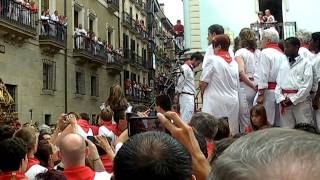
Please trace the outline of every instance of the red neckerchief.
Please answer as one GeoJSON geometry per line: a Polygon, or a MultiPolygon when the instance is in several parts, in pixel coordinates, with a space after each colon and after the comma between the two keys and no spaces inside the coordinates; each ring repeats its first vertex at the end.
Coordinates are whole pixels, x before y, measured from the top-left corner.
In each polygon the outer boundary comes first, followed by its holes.
{"type": "Polygon", "coordinates": [[[268,43],[266,46],[266,48],[272,48],[277,50],[283,54],[285,53],[279,48],[278,44],[274,43],[268,43]]]}
{"type": "Polygon", "coordinates": [[[27,171],[34,165],[40,164],[40,161],[34,158],[28,157],[28,162],[26,171],[27,171]]]}
{"type": "Polygon", "coordinates": [[[90,128],[90,126],[88,122],[88,121],[82,119],[78,119],[77,122],[78,126],[79,125],[87,134],[90,128]]]}
{"type": "Polygon", "coordinates": [[[88,167],[84,166],[80,167],[73,168],[65,169],[64,169],[63,173],[66,177],[69,180],[93,180],[95,176],[95,172],[88,167]]]}
{"type": "Polygon", "coordinates": [[[219,52],[214,55],[218,56],[222,58],[229,64],[232,62],[232,59],[228,51],[224,51],[220,50],[219,52]]]}
{"type": "Polygon", "coordinates": [[[190,60],[187,61],[186,60],[184,64],[188,65],[191,69],[192,71],[194,67],[193,66],[190,60]]]}
{"type": "Polygon", "coordinates": [[[102,121],[102,126],[106,127],[108,130],[112,131],[115,135],[119,133],[118,131],[118,127],[117,129],[116,125],[112,124],[112,121],[102,121]]]}
{"type": "Polygon", "coordinates": [[[0,179],[3,180],[10,180],[14,179],[19,180],[25,180],[29,179],[25,176],[25,174],[21,172],[2,172],[4,173],[0,173],[0,179]]]}
{"type": "Polygon", "coordinates": [[[113,171],[113,164],[111,160],[109,159],[107,155],[104,155],[100,157],[102,162],[105,169],[108,173],[112,173],[113,171]]]}
{"type": "Polygon", "coordinates": [[[98,135],[98,133],[99,127],[92,125],[90,125],[90,127],[94,136],[98,135]]]}
{"type": "Polygon", "coordinates": [[[303,44],[302,42],[301,47],[303,47],[307,49],[309,49],[309,45],[308,45],[304,43],[303,44]]]}
{"type": "Polygon", "coordinates": [[[255,49],[253,48],[248,48],[246,49],[253,53],[255,53],[255,49]]]}
{"type": "Polygon", "coordinates": [[[212,154],[214,147],[213,143],[207,143],[207,148],[206,146],[207,150],[207,154],[210,155],[212,154]]]}

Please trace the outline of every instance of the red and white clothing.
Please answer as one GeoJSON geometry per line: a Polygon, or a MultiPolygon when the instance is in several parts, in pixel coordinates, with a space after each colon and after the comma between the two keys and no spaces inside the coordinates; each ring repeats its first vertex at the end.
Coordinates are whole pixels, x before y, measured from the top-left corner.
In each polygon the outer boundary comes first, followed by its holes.
{"type": "Polygon", "coordinates": [[[88,167],[84,166],[80,167],[70,168],[64,169],[63,173],[65,177],[69,180],[108,180],[112,177],[111,176],[109,173],[105,172],[95,172],[88,167]]]}
{"type": "Polygon", "coordinates": [[[0,180],[14,180],[12,179],[17,180],[28,180],[28,179],[25,175],[24,173],[20,172],[1,172],[0,175],[0,180]]]}
{"type": "Polygon", "coordinates": [[[312,123],[313,118],[312,111],[311,103],[309,99],[308,100],[312,86],[313,77],[312,66],[308,59],[303,58],[302,56],[295,57],[295,62],[289,63],[289,60],[283,62],[280,67],[277,79],[277,85],[275,91],[276,102],[279,103],[283,101],[288,97],[294,105],[287,107],[281,107],[280,120],[280,127],[287,128],[293,128],[298,123],[312,123]]]}
{"type": "Polygon", "coordinates": [[[239,103],[238,92],[240,87],[239,80],[239,76],[238,65],[236,61],[229,57],[227,52],[221,52],[225,54],[217,54],[217,56],[211,56],[208,60],[207,64],[204,68],[200,77],[200,81],[207,83],[207,87],[204,91],[203,98],[203,106],[202,111],[208,113],[217,117],[228,117],[229,123],[230,132],[234,135],[239,133],[239,124],[238,120],[239,110],[239,103]]]}
{"type": "Polygon", "coordinates": [[[195,84],[193,68],[192,64],[188,62],[189,63],[186,62],[185,64],[181,66],[182,73],[179,77],[178,82],[176,87],[176,91],[179,95],[180,115],[181,118],[184,122],[189,123],[194,113],[195,106],[194,103],[194,96],[196,92],[195,88],[195,84]]]}
{"type": "MultiPolygon", "coordinates": [[[[250,125],[250,109],[252,108],[255,95],[256,95],[256,90],[252,89],[252,88],[243,82],[240,81],[240,97],[239,95],[240,101],[240,112],[239,116],[240,132],[244,132],[245,128],[250,125]]],[[[245,48],[240,48],[235,54],[235,58],[242,58],[244,63],[244,70],[247,77],[254,83],[254,75],[256,67],[256,63],[257,63],[259,59],[260,51],[258,50],[249,49],[245,48]]]]}
{"type": "Polygon", "coordinates": [[[267,89],[264,92],[264,105],[266,110],[268,121],[271,125],[274,125],[275,121],[279,119],[278,107],[276,103],[274,92],[274,90],[276,86],[276,81],[281,63],[288,60],[284,54],[277,44],[269,44],[266,48],[262,50],[260,55],[260,59],[257,64],[255,75],[255,79],[254,80],[257,85],[259,90],[263,89],[267,89]]]}
{"type": "Polygon", "coordinates": [[[48,169],[44,167],[40,165],[40,164],[39,160],[38,160],[34,158],[28,157],[28,161],[27,168],[25,174],[25,176],[27,176],[29,180],[35,180],[35,176],[39,174],[40,173],[46,172],[47,170],[48,169]]]}
{"type": "MultiPolygon", "coordinates": [[[[203,70],[206,65],[207,65],[208,59],[215,55],[214,52],[212,44],[210,44],[207,49],[205,54],[204,57],[202,64],[202,68],[203,70]]],[[[230,47],[228,51],[231,58],[234,58],[234,53],[231,47],[230,47]]]]}
{"type": "Polygon", "coordinates": [[[119,131],[115,124],[112,124],[112,121],[103,121],[103,125],[99,127],[98,135],[107,137],[111,138],[113,143],[114,143],[116,139],[119,134],[119,131]]]}
{"type": "MultiPolygon", "coordinates": [[[[312,91],[317,92],[318,88],[319,88],[318,85],[320,81],[320,53],[318,53],[315,57],[313,61],[314,78],[314,81],[312,91]]],[[[315,113],[315,117],[318,129],[319,131],[320,127],[320,109],[319,109],[314,112],[315,113]]]]}
{"type": "Polygon", "coordinates": [[[93,134],[92,130],[88,121],[82,119],[78,119],[77,122],[76,126],[77,132],[79,135],[86,139],[87,139],[87,136],[93,136],[93,134]]]}

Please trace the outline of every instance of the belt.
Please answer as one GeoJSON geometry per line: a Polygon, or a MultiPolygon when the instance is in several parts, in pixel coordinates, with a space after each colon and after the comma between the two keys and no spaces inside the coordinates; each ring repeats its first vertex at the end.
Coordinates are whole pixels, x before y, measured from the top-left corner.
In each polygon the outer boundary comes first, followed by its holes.
{"type": "MultiPolygon", "coordinates": [[[[249,80],[254,81],[254,78],[249,78],[249,80]]],[[[240,82],[242,82],[244,81],[240,79],[240,82]]]]}
{"type": "MultiPolygon", "coordinates": [[[[287,98],[286,95],[289,94],[295,94],[299,91],[297,90],[289,90],[283,89],[282,92],[283,96],[284,94],[286,99],[287,98]]],[[[280,109],[282,115],[283,114],[285,113],[285,107],[281,105],[281,111],[280,109]]]]}
{"type": "Polygon", "coordinates": [[[186,92],[183,92],[179,94],[185,94],[194,96],[194,94],[186,92]]]}
{"type": "Polygon", "coordinates": [[[276,87],[277,83],[275,82],[268,82],[268,90],[274,90],[276,87]]]}

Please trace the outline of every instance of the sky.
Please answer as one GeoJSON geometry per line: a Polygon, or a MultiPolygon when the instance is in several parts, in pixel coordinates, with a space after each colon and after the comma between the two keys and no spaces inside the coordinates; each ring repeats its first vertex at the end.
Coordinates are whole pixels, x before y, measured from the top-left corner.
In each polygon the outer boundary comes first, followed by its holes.
{"type": "Polygon", "coordinates": [[[183,16],[183,4],[182,0],[158,0],[159,3],[163,3],[165,4],[164,8],[164,12],[167,17],[171,22],[174,26],[179,18],[182,22],[182,25],[184,21],[183,16]]]}

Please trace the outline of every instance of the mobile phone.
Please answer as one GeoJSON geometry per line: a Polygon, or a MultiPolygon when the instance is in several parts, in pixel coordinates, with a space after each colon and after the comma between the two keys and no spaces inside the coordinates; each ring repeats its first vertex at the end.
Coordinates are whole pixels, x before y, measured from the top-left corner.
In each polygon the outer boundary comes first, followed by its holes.
{"type": "Polygon", "coordinates": [[[130,117],[128,120],[128,135],[131,136],[132,136],[139,133],[150,131],[160,131],[165,132],[165,128],[162,126],[160,122],[156,116],[153,116],[149,117],[130,117]]]}
{"type": "Polygon", "coordinates": [[[94,143],[97,148],[99,156],[105,155],[106,153],[104,149],[100,146],[98,142],[95,138],[94,136],[87,136],[88,141],[89,140],[93,143],[94,143]]]}

